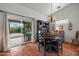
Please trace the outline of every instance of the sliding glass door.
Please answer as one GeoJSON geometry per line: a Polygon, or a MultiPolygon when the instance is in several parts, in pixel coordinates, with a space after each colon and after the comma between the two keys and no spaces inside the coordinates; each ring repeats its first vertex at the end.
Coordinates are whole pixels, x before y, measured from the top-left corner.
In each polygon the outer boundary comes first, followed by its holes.
{"type": "Polygon", "coordinates": [[[8,14],[7,17],[8,23],[7,21],[8,27],[7,28],[8,34],[7,32],[8,36],[7,43],[7,48],[9,48],[19,45],[27,43],[25,42],[30,42],[31,41],[32,31],[32,27],[31,29],[32,25],[32,22],[28,20],[31,20],[28,18],[26,18],[19,16],[11,14],[8,14]]]}

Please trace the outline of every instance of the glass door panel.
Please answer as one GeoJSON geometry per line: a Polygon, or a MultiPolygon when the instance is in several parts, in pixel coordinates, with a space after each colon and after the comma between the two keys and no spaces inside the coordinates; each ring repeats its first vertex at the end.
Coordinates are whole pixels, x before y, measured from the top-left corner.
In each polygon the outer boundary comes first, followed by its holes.
{"type": "Polygon", "coordinates": [[[24,39],[23,39],[21,31],[22,24],[21,23],[21,17],[16,15],[11,14],[7,14],[8,26],[8,37],[7,44],[7,48],[9,48],[22,44],[24,39]]]}
{"type": "Polygon", "coordinates": [[[24,26],[23,31],[24,35],[24,39],[26,41],[24,42],[31,41],[31,35],[32,33],[31,24],[32,26],[31,22],[23,22],[24,26]]]}

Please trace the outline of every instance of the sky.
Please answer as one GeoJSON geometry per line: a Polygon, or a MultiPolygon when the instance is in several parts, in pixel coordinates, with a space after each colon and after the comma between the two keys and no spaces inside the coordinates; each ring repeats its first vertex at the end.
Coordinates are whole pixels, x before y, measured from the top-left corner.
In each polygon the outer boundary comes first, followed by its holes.
{"type": "Polygon", "coordinates": [[[24,24],[21,23],[19,22],[10,22],[10,27],[20,26],[24,24]]]}

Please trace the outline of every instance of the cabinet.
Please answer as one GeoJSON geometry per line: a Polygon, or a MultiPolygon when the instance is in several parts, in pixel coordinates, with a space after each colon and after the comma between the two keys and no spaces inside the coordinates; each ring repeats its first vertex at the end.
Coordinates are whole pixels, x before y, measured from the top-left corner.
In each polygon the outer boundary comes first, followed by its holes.
{"type": "Polygon", "coordinates": [[[44,39],[45,32],[48,31],[49,31],[49,23],[46,22],[41,20],[37,20],[37,41],[39,41],[39,39],[44,39]]]}

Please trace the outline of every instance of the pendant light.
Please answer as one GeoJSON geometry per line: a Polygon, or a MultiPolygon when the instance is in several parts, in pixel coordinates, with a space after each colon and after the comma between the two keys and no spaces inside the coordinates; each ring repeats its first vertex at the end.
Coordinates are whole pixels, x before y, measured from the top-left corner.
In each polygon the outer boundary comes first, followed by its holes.
{"type": "Polygon", "coordinates": [[[51,12],[50,17],[50,21],[51,23],[53,19],[52,16],[52,2],[51,4],[51,12]]]}
{"type": "Polygon", "coordinates": [[[52,3],[50,3],[50,15],[48,15],[48,21],[49,23],[53,21],[52,14],[52,3]]]}

